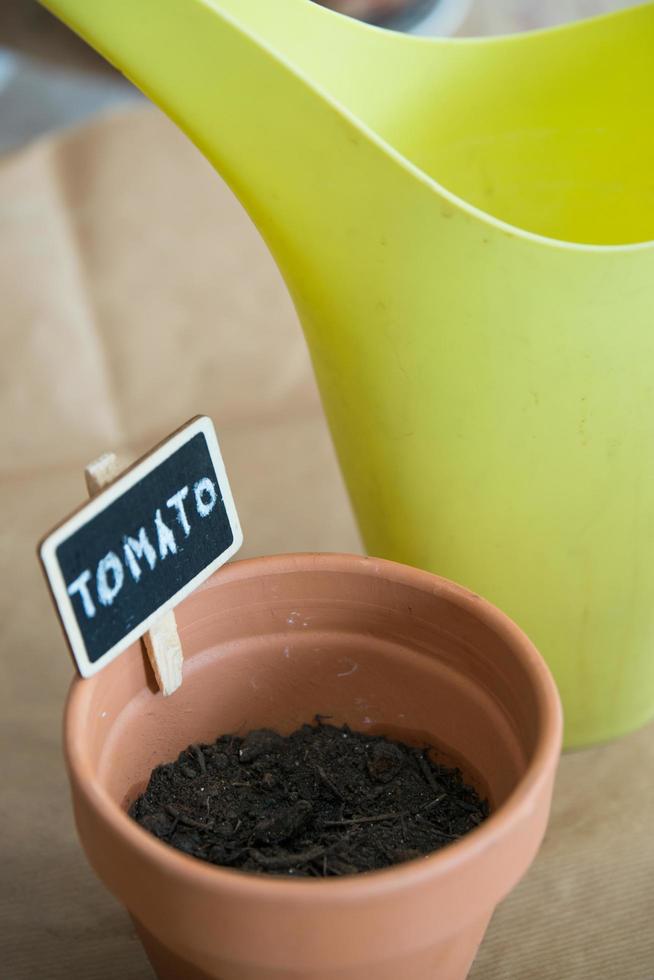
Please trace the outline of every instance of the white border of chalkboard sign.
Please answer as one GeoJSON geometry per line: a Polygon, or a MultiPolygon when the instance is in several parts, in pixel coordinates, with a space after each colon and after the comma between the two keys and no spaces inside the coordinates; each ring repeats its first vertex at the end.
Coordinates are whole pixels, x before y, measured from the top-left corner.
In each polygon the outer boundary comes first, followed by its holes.
{"type": "Polygon", "coordinates": [[[38,545],[38,553],[46,574],[46,578],[72,654],[80,674],[89,678],[102,669],[148,631],[153,622],[184,599],[240,549],[243,541],[243,536],[212,419],[206,416],[196,416],[133,464],[96,496],[84,504],[47,534],[38,545]],[[208,565],[152,614],[140,623],[95,662],[90,662],[57,559],[56,551],[60,544],[96,516],[199,433],[204,434],[215,471],[233,536],[233,541],[229,548],[208,565]]]}

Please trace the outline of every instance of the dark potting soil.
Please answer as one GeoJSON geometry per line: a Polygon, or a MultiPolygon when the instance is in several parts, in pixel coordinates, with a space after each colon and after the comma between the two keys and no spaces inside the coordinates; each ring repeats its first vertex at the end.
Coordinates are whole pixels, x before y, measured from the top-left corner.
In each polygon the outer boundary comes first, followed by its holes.
{"type": "Polygon", "coordinates": [[[265,728],[244,736],[224,735],[210,745],[191,745],[173,762],[156,767],[144,793],[130,806],[130,815],[154,835],[181,851],[211,863],[254,872],[288,876],[338,876],[379,869],[438,850],[473,829],[488,816],[488,804],[462,779],[460,771],[434,763],[425,749],[323,723],[318,719],[316,725],[306,725],[285,738],[265,728]]]}

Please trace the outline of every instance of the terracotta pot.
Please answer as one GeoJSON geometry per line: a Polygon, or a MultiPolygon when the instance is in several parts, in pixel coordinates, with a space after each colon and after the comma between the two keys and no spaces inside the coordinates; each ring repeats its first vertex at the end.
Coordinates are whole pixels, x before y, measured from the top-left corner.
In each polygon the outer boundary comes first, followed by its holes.
{"type": "Polygon", "coordinates": [[[525,872],[539,847],[546,825],[561,736],[560,704],[552,678],[532,643],[507,617],[478,596],[433,575],[390,562],[354,556],[306,554],[255,559],[226,566],[176,610],[185,653],[184,686],[169,700],[156,693],[139,646],[134,646],[91,680],[74,681],[66,710],[65,745],[79,834],[91,864],[110,890],[130,911],[159,980],[459,980],[466,976],[494,908],[525,872]],[[434,742],[488,795],[493,813],[481,827],[439,853],[379,872],[328,880],[290,880],[213,867],[175,851],[137,826],[124,812],[156,764],[172,759],[191,742],[211,741],[219,734],[268,726],[287,733],[319,713],[357,729],[434,742]]]}

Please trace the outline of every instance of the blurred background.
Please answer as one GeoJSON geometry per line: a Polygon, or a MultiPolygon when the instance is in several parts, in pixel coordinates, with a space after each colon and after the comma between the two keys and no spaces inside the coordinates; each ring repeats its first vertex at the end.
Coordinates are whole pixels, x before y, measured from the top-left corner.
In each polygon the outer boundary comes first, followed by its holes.
{"type": "MultiPolygon", "coordinates": [[[[142,98],[127,82],[33,0],[3,0],[0,4],[0,153],[13,150],[45,132],[80,121],[99,111],[137,101],[142,98]]],[[[323,5],[376,24],[421,34],[454,34],[463,36],[497,34],[535,29],[634,5],[631,0],[467,0],[321,0],[323,5]]]]}

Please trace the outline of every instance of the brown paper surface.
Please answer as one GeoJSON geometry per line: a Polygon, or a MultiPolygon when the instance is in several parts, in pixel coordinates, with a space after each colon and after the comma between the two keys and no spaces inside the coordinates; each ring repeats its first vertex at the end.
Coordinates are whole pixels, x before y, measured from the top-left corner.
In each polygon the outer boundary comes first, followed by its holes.
{"type": "MultiPolygon", "coordinates": [[[[0,796],[0,975],[11,980],[145,980],[152,975],[124,911],[94,878],[76,841],[60,747],[60,717],[72,667],[35,558],[38,537],[84,499],[83,465],[108,449],[132,458],[194,414],[207,413],[215,420],[245,534],[242,556],[296,550],[360,550],[360,546],[318,400],[302,335],[282,281],[263,243],[234,198],[193,147],[157,111],[142,110],[43,141],[0,164],[0,281],[2,342],[0,398],[1,626],[0,722],[3,784],[0,796]]],[[[551,824],[541,854],[523,882],[497,911],[472,973],[473,980],[654,980],[654,726],[611,745],[566,756],[560,769],[551,824]]]]}

